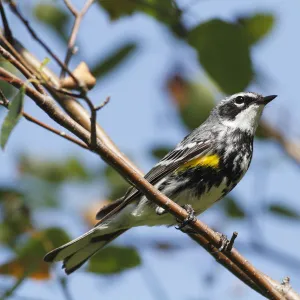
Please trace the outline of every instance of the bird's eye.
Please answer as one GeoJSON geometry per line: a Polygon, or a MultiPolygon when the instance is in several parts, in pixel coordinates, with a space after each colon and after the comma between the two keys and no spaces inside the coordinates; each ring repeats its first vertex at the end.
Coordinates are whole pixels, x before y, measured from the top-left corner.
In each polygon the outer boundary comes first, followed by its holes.
{"type": "Polygon", "coordinates": [[[244,97],[240,96],[239,96],[235,98],[235,104],[236,104],[240,105],[244,103],[244,97]]]}

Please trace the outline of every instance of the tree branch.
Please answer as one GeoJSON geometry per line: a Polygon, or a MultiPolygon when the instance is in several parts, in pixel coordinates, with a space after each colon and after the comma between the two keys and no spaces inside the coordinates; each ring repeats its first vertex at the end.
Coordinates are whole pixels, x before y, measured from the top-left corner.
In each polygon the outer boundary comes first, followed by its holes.
{"type": "MultiPolygon", "coordinates": [[[[92,4],[93,4],[94,0],[87,0],[84,6],[80,12],[77,11],[72,5],[69,1],[65,1],[65,3],[68,8],[73,15],[74,15],[75,19],[71,33],[69,38],[67,51],[64,62],[64,63],[67,68],[69,63],[71,59],[71,58],[75,51],[74,47],[78,32],[83,18],[92,4]]],[[[60,78],[63,78],[65,74],[65,70],[62,69],[61,73],[60,78]]]]}

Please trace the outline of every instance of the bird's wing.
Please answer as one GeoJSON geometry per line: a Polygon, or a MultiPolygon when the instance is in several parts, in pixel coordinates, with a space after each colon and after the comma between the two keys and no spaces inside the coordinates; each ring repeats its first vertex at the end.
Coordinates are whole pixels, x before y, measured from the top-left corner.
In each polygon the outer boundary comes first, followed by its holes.
{"type": "MultiPolygon", "coordinates": [[[[211,150],[211,141],[206,141],[196,142],[182,143],[178,145],[175,149],[171,151],[156,165],[145,175],[145,179],[154,185],[167,175],[171,173],[184,164],[197,157],[204,155],[211,150]]],[[[106,220],[106,215],[111,213],[115,213],[133,201],[137,196],[141,195],[141,192],[134,187],[130,187],[126,193],[123,198],[119,199],[104,207],[97,213],[96,218],[101,221],[104,216],[106,220]]]]}

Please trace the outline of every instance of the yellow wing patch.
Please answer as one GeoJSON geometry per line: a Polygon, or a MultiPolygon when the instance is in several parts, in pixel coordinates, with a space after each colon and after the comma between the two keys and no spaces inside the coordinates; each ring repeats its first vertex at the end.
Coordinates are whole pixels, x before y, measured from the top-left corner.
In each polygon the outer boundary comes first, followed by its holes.
{"type": "Polygon", "coordinates": [[[196,167],[209,167],[217,169],[219,166],[220,159],[219,155],[215,154],[211,155],[201,156],[200,157],[193,159],[187,162],[177,169],[179,172],[186,169],[196,167]]]}

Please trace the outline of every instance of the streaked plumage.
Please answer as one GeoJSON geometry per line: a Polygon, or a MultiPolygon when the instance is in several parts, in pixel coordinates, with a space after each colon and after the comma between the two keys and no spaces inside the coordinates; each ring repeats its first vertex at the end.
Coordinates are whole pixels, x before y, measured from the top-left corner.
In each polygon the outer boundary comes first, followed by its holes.
{"type": "MultiPolygon", "coordinates": [[[[214,108],[209,117],[203,124],[187,136],[153,168],[146,174],[145,178],[158,189],[180,205],[190,204],[198,215],[204,211],[231,191],[245,174],[251,161],[253,149],[253,137],[265,105],[277,96],[264,97],[255,93],[238,93],[223,100],[214,108]]],[[[130,188],[123,198],[100,210],[97,215],[97,219],[101,219],[118,206],[121,205],[122,209],[104,221],[100,221],[95,227],[80,237],[48,253],[44,260],[50,262],[63,260],[63,266],[68,275],[80,267],[85,261],[108,243],[130,228],[138,226],[172,225],[176,224],[175,218],[150,201],[134,188],[130,188]]]]}

